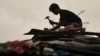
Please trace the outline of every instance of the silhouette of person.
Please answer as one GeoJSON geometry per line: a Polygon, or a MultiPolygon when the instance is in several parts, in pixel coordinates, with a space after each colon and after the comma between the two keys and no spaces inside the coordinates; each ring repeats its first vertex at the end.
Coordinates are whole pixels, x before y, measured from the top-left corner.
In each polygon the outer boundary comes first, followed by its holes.
{"type": "MultiPolygon", "coordinates": [[[[82,21],[80,17],[78,17],[76,14],[68,10],[61,9],[58,5],[58,4],[55,3],[52,3],[49,8],[49,9],[53,14],[58,15],[59,14],[60,16],[59,22],[57,23],[57,22],[55,22],[56,23],[56,26],[50,29],[48,29],[48,31],[53,31],[61,27],[62,26],[66,27],[64,29],[60,29],[59,31],[81,30],[82,27],[82,21]]],[[[47,30],[47,29],[46,30],[47,30]]]]}

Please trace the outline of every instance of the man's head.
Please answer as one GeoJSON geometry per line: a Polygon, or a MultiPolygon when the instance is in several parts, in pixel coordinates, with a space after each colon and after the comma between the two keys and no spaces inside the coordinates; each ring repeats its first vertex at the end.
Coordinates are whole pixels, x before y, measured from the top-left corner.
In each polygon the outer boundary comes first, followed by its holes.
{"type": "Polygon", "coordinates": [[[57,15],[59,12],[57,12],[61,9],[59,7],[56,3],[54,3],[50,5],[49,10],[55,14],[57,15]]]}

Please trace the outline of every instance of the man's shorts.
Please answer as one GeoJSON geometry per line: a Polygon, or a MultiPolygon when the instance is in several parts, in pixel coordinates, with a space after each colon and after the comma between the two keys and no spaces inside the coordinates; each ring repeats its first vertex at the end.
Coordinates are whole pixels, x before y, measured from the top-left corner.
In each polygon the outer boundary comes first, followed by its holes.
{"type": "Polygon", "coordinates": [[[66,27],[70,28],[71,27],[82,27],[82,24],[75,22],[73,23],[71,23],[66,26],[66,27]]]}

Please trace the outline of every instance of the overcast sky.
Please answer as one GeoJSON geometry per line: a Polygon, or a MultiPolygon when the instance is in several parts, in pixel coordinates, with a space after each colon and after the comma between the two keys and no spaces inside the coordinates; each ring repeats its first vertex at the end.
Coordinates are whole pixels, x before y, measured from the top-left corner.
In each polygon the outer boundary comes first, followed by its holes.
{"type": "Polygon", "coordinates": [[[61,8],[63,9],[67,9],[72,11],[77,14],[81,11],[84,10],[85,12],[79,15],[82,19],[83,22],[89,22],[89,24],[84,23],[84,27],[87,28],[87,31],[100,32],[100,25],[98,25],[100,21],[100,0],[0,0],[0,42],[2,42],[16,40],[30,39],[33,36],[29,36],[23,35],[23,34],[29,31],[33,28],[42,29],[46,27],[51,28],[51,25],[49,25],[48,21],[44,19],[46,15],[47,16],[50,16],[52,20],[56,21],[60,20],[55,18],[59,18],[59,14],[58,16],[53,15],[51,12],[50,13],[48,9],[50,4],[53,3],[58,3],[61,8]]]}

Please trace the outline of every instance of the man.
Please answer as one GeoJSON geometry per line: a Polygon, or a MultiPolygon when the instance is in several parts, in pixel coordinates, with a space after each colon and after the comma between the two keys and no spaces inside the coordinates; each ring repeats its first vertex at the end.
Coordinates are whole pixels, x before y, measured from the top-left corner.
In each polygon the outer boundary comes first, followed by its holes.
{"type": "Polygon", "coordinates": [[[58,15],[59,14],[60,15],[60,19],[58,23],[55,22],[57,25],[54,27],[50,29],[47,30],[49,31],[53,31],[61,27],[62,26],[66,27],[63,29],[58,30],[61,31],[75,31],[82,30],[82,21],[77,15],[72,12],[68,10],[61,9],[56,3],[54,3],[50,5],[49,9],[53,14],[58,15]]]}

